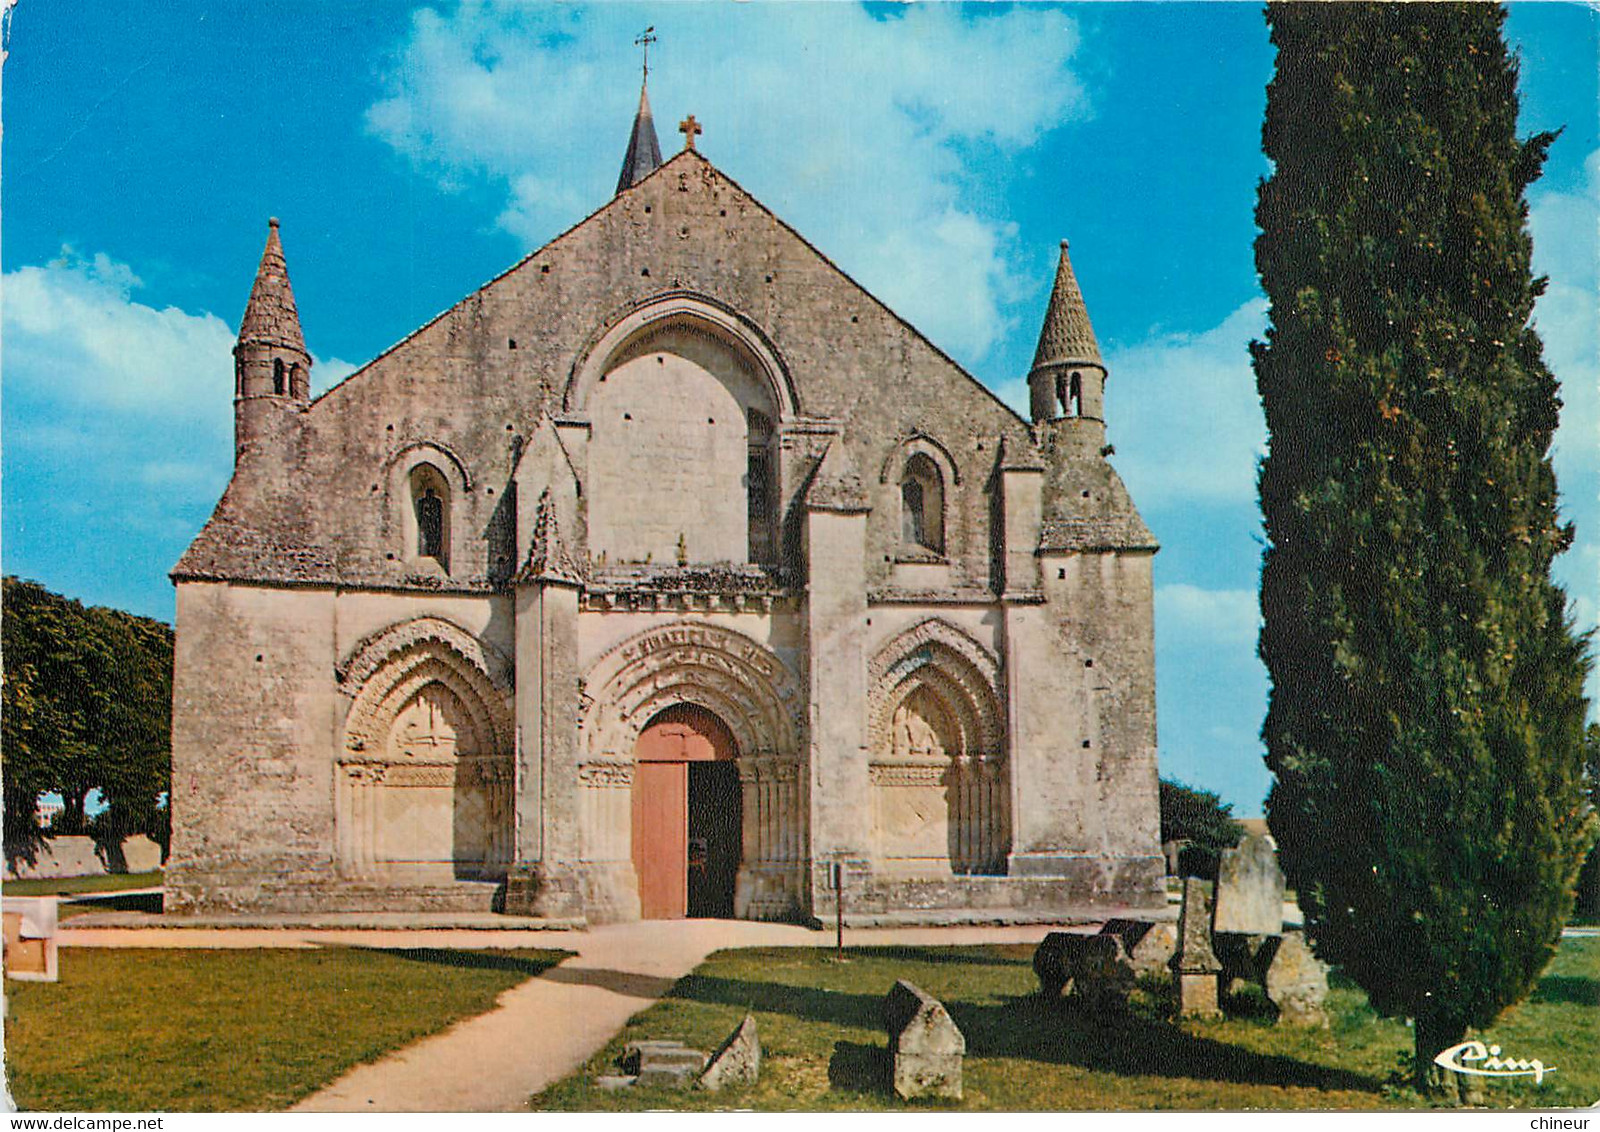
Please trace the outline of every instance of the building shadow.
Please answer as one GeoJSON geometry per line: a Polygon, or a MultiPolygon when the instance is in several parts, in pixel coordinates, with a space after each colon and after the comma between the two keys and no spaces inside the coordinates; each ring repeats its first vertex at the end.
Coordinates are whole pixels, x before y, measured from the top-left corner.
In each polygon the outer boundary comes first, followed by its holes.
{"type": "Polygon", "coordinates": [[[680,981],[670,977],[602,968],[576,967],[557,967],[544,975],[548,981],[572,985],[595,987],[625,996],[647,1000],[654,1000],[667,996],[680,981]]]}
{"type": "Polygon", "coordinates": [[[484,950],[463,950],[444,948],[388,948],[358,946],[350,949],[369,951],[392,956],[406,961],[466,969],[497,970],[521,973],[531,977],[547,972],[561,962],[565,955],[550,959],[513,955],[484,950]]]}

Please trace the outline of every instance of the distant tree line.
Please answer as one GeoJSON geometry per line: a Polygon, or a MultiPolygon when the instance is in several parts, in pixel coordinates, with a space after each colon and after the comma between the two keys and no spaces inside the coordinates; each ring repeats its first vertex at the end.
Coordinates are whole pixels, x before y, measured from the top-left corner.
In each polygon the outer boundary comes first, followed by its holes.
{"type": "Polygon", "coordinates": [[[1160,835],[1163,843],[1175,841],[1188,842],[1179,853],[1178,870],[1180,875],[1215,879],[1222,850],[1235,847],[1242,837],[1243,829],[1232,815],[1232,803],[1224,803],[1216,793],[1195,788],[1175,780],[1163,778],[1159,783],[1160,835]]]}
{"type": "Polygon", "coordinates": [[[66,807],[52,827],[52,833],[89,834],[108,841],[143,832],[166,846],[169,826],[166,800],[171,787],[170,716],[174,636],[172,628],[162,622],[103,607],[87,607],[33,582],[5,576],[0,639],[4,668],[0,686],[0,776],[3,780],[4,844],[7,860],[32,859],[41,839],[35,808],[40,794],[59,793],[66,807]],[[90,820],[86,814],[87,799],[97,789],[107,808],[90,820]]]}

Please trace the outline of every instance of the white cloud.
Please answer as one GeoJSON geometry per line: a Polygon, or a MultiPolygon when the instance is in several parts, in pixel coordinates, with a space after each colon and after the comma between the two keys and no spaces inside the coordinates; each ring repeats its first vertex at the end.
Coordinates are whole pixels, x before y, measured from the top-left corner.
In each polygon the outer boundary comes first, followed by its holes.
{"type": "MultiPolygon", "coordinates": [[[[3,324],[7,459],[8,487],[71,474],[88,482],[136,484],[157,493],[163,504],[206,506],[216,501],[232,467],[233,328],[213,314],[150,306],[133,298],[143,284],[132,268],[100,254],[84,259],[68,250],[48,265],[23,267],[4,273],[3,324]]],[[[354,369],[348,363],[335,359],[312,367],[320,388],[354,369]]]]}
{"type": "Polygon", "coordinates": [[[1141,507],[1157,508],[1173,504],[1249,504],[1256,500],[1256,462],[1265,452],[1266,429],[1248,353],[1248,343],[1265,332],[1266,300],[1257,297],[1245,303],[1218,326],[1202,333],[1165,335],[1117,352],[1108,357],[1107,413],[1113,442],[1118,434],[1139,439],[1114,461],[1141,507]]]}
{"type": "Polygon", "coordinates": [[[1245,661],[1253,657],[1260,621],[1258,595],[1254,589],[1205,589],[1185,582],[1158,586],[1155,595],[1157,632],[1164,648],[1222,650],[1245,661]]]}
{"type": "MultiPolygon", "coordinates": [[[[1014,228],[998,216],[1003,181],[1045,131],[1088,112],[1087,96],[1069,65],[1079,44],[1075,21],[1058,12],[1027,8],[975,13],[943,5],[915,6],[875,15],[856,5],[674,5],[653,12],[661,40],[652,56],[651,99],[666,151],[676,149],[675,122],[690,110],[706,125],[700,148],[871,290],[971,366],[1010,329],[1002,310],[1026,285],[1014,228]]],[[[637,96],[637,72],[619,68],[615,46],[639,30],[640,9],[466,2],[448,11],[419,11],[386,79],[386,95],[369,109],[368,129],[450,186],[478,176],[503,184],[508,201],[499,223],[529,244],[543,241],[593,208],[614,185],[637,96]]]]}

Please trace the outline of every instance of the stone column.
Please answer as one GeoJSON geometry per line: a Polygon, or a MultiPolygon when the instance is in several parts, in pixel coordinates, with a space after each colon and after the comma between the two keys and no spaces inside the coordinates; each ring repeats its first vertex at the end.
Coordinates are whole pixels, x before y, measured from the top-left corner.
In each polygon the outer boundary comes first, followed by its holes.
{"type": "Polygon", "coordinates": [[[576,919],[585,913],[581,882],[581,822],[578,774],[578,601],[583,575],[562,544],[554,505],[547,491],[540,501],[528,560],[516,577],[515,616],[516,736],[514,860],[507,879],[505,906],[507,913],[576,919]]]}
{"type": "Polygon", "coordinates": [[[835,439],[808,494],[805,534],[807,586],[806,611],[810,762],[811,912],[822,917],[834,910],[829,867],[838,860],[857,879],[866,871],[870,827],[870,796],[864,735],[866,598],[865,570],[867,507],[859,479],[845,465],[839,439],[835,439]]]}

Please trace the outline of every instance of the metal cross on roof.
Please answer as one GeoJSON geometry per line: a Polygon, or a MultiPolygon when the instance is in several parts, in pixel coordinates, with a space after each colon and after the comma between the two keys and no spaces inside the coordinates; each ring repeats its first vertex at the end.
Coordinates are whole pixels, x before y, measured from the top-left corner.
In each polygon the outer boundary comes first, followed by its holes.
{"type": "Polygon", "coordinates": [[[643,67],[644,77],[648,78],[648,53],[649,45],[657,41],[657,37],[654,33],[653,25],[648,28],[635,39],[635,45],[641,46],[644,52],[643,67]]]}
{"type": "Polygon", "coordinates": [[[687,118],[680,122],[678,129],[686,137],[686,149],[695,150],[695,136],[703,133],[703,129],[691,113],[687,118]]]}

